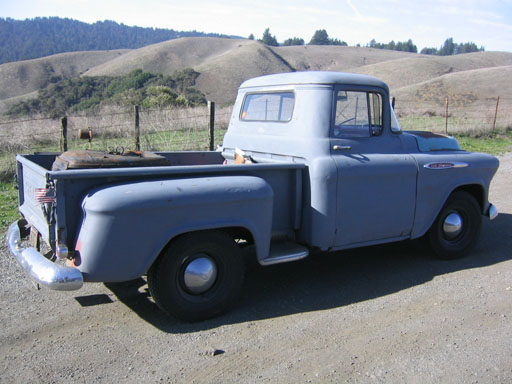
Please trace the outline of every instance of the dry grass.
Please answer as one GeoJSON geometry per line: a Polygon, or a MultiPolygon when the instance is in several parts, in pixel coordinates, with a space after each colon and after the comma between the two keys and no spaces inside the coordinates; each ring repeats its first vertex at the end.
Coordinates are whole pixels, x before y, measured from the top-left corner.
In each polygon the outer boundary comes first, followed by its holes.
{"type": "Polygon", "coordinates": [[[417,128],[423,126],[428,130],[445,131],[446,105],[446,97],[448,97],[448,131],[454,133],[469,133],[475,135],[483,134],[492,130],[494,125],[494,118],[496,114],[496,127],[503,130],[512,127],[512,86],[508,80],[512,75],[512,65],[499,67],[487,68],[451,73],[429,81],[394,90],[392,95],[396,97],[396,110],[404,128],[417,128]],[[496,110],[499,95],[498,113],[496,110]]]}
{"type": "Polygon", "coordinates": [[[418,56],[415,54],[396,51],[359,47],[329,46],[291,46],[289,47],[278,47],[272,49],[298,71],[312,70],[349,71],[353,70],[374,64],[418,56]]]}
{"type": "Polygon", "coordinates": [[[133,50],[123,56],[92,68],[84,74],[88,76],[98,76],[103,75],[116,76],[126,74],[135,69],[142,69],[147,72],[170,74],[176,71],[189,67],[196,67],[218,56],[237,48],[240,45],[255,44],[255,42],[247,40],[228,39],[209,37],[200,38],[192,37],[187,37],[168,41],[151,45],[133,50]]]}
{"type": "MultiPolygon", "coordinates": [[[[379,78],[386,82],[392,90],[397,90],[403,87],[420,84],[440,77],[445,75],[487,68],[494,68],[512,65],[512,53],[502,52],[479,52],[475,53],[465,54],[450,56],[437,56],[410,54],[406,57],[365,66],[350,69],[351,72],[356,72],[371,75],[379,78]]],[[[478,92],[478,86],[475,91],[478,92]]]]}

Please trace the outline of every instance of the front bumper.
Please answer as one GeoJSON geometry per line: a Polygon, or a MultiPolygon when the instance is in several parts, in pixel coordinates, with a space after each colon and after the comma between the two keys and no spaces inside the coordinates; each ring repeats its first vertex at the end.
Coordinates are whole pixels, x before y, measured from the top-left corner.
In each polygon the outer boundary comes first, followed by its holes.
{"type": "Polygon", "coordinates": [[[80,289],[83,284],[83,278],[82,274],[78,269],[58,264],[51,261],[45,257],[34,248],[23,248],[21,245],[21,237],[18,222],[14,222],[9,227],[6,238],[6,242],[11,252],[26,273],[39,284],[47,287],[53,290],[61,290],[68,291],[80,289]]]}
{"type": "Polygon", "coordinates": [[[490,204],[486,215],[490,220],[494,220],[498,215],[498,211],[496,207],[492,204],[490,204]]]}

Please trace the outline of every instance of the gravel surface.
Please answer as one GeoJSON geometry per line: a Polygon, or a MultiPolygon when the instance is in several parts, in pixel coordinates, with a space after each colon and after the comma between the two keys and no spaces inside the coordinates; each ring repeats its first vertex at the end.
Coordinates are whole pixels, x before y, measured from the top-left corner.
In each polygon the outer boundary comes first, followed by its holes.
{"type": "Polygon", "coordinates": [[[243,295],[237,307],[229,313],[213,320],[192,324],[184,324],[164,316],[151,300],[144,279],[121,284],[86,284],[81,290],[73,292],[36,291],[2,243],[0,251],[0,382],[31,383],[139,383],[204,383],[244,382],[303,383],[508,383],[512,382],[512,202],[509,195],[512,190],[512,153],[500,158],[501,166],[493,182],[490,199],[500,209],[500,215],[493,223],[485,219],[481,239],[475,251],[465,259],[450,261],[434,260],[421,242],[404,243],[311,257],[303,261],[263,268],[252,262],[249,266],[243,295]]]}

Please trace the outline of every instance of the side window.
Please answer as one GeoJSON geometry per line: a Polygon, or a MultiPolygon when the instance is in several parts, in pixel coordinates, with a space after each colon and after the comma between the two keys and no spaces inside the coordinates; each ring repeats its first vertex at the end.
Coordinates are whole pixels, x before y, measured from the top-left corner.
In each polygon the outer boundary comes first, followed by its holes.
{"type": "Polygon", "coordinates": [[[382,99],[380,94],[371,92],[351,91],[338,91],[336,95],[335,118],[333,134],[334,137],[348,136],[355,137],[368,137],[380,134],[382,130],[382,99]]]}
{"type": "Polygon", "coordinates": [[[243,121],[263,121],[286,122],[291,120],[293,112],[295,99],[293,92],[276,92],[272,93],[260,93],[248,94],[245,98],[240,117],[243,121]]]}

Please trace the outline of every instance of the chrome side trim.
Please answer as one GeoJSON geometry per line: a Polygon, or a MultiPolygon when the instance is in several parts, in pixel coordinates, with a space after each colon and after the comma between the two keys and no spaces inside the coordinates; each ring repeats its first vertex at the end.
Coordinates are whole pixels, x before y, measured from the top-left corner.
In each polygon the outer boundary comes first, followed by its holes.
{"type": "Polygon", "coordinates": [[[51,261],[46,258],[34,248],[22,248],[21,243],[20,229],[16,221],[9,226],[6,238],[6,243],[13,255],[26,273],[36,282],[53,290],[61,290],[65,291],[76,290],[82,287],[83,283],[83,278],[82,274],[78,269],[58,264],[51,261]]]}
{"type": "Polygon", "coordinates": [[[440,170],[445,169],[460,168],[464,168],[469,166],[469,164],[464,162],[431,162],[433,163],[428,163],[424,165],[424,168],[431,169],[440,170]]]}
{"type": "Polygon", "coordinates": [[[494,220],[498,215],[498,211],[496,207],[492,204],[490,204],[487,212],[487,216],[488,216],[490,220],[494,220]]]}
{"type": "Polygon", "coordinates": [[[351,150],[351,146],[346,146],[334,145],[332,149],[335,151],[351,150]]]}

